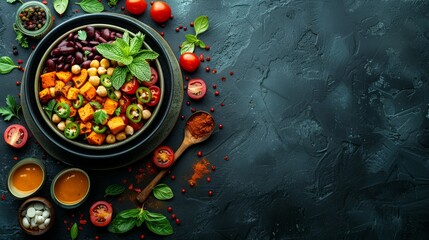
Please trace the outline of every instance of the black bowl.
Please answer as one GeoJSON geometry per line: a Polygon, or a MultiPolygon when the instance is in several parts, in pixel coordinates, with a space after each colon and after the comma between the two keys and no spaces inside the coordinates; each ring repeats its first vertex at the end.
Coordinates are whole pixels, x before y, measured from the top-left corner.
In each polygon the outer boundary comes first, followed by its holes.
{"type": "Polygon", "coordinates": [[[72,166],[88,169],[110,169],[125,166],[142,158],[154,150],[172,131],[178,118],[183,100],[183,82],[180,67],[174,54],[167,42],[155,30],[134,18],[125,15],[106,13],[85,15],[71,19],[59,25],[46,35],[40,42],[29,58],[23,78],[21,103],[25,120],[31,132],[44,149],[53,157],[72,166]],[[71,142],[58,134],[41,110],[38,97],[38,81],[33,81],[40,75],[40,62],[54,43],[66,33],[83,25],[100,25],[105,24],[125,29],[132,33],[142,32],[145,36],[145,41],[150,48],[160,54],[157,61],[160,66],[159,70],[163,76],[163,98],[158,107],[157,112],[153,117],[150,125],[136,136],[131,138],[124,144],[115,144],[111,146],[103,146],[97,147],[71,142]]]}

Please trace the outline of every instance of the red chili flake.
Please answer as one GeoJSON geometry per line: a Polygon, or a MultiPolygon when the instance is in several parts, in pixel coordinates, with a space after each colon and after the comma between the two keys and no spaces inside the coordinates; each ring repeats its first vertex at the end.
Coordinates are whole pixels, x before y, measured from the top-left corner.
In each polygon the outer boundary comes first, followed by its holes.
{"type": "Polygon", "coordinates": [[[183,25],[179,25],[179,28],[182,29],[183,27],[183,25]]]}
{"type": "Polygon", "coordinates": [[[217,72],[216,68],[215,70],[214,68],[212,71],[212,74],[216,74],[217,72]]]}
{"type": "Polygon", "coordinates": [[[21,71],[24,72],[25,70],[25,68],[23,67],[21,67],[21,71]]]}
{"type": "Polygon", "coordinates": [[[226,77],[222,77],[221,80],[224,81],[226,80],[226,77]]]}
{"type": "Polygon", "coordinates": [[[216,166],[215,165],[211,165],[211,170],[214,171],[216,170],[216,166]]]}
{"type": "Polygon", "coordinates": [[[212,112],[216,111],[215,110],[215,108],[211,107],[210,110],[212,112]]]}
{"type": "Polygon", "coordinates": [[[14,156],[13,159],[14,160],[16,161],[19,160],[18,156],[14,156]]]}
{"type": "Polygon", "coordinates": [[[41,2],[46,5],[48,4],[48,1],[44,0],[41,2]]]}
{"type": "Polygon", "coordinates": [[[182,28],[184,29],[182,30],[187,31],[187,27],[186,26],[182,28]]]}
{"type": "Polygon", "coordinates": [[[176,219],[177,215],[176,217],[176,214],[173,213],[171,216],[172,219],[176,219]]]}
{"type": "Polygon", "coordinates": [[[66,224],[69,222],[66,220],[64,220],[63,223],[66,224]]]}
{"type": "Polygon", "coordinates": [[[231,72],[229,73],[231,76],[235,74],[234,73],[233,71],[229,71],[231,72]]]}
{"type": "Polygon", "coordinates": [[[37,47],[34,45],[32,45],[31,48],[33,50],[37,47]]]}
{"type": "Polygon", "coordinates": [[[132,190],[133,188],[133,184],[131,183],[128,187],[129,190],[132,190]]]}
{"type": "Polygon", "coordinates": [[[214,193],[211,189],[210,191],[209,189],[208,194],[210,197],[213,196],[213,192],[214,193]]]}
{"type": "Polygon", "coordinates": [[[208,176],[206,180],[208,181],[206,182],[211,182],[211,178],[209,177],[208,176]]]}
{"type": "Polygon", "coordinates": [[[220,123],[218,126],[219,129],[222,129],[223,127],[222,123],[221,125],[220,123]]]}
{"type": "Polygon", "coordinates": [[[225,103],[223,101],[220,105],[221,107],[225,106],[225,103]]]}
{"type": "Polygon", "coordinates": [[[19,86],[20,86],[21,82],[20,81],[16,81],[16,85],[19,86]]]}
{"type": "Polygon", "coordinates": [[[197,154],[198,157],[202,157],[203,156],[203,152],[202,151],[198,151],[197,154]]]}
{"type": "Polygon", "coordinates": [[[213,89],[216,89],[217,85],[215,84],[212,85],[213,89]]]}
{"type": "Polygon", "coordinates": [[[194,22],[190,22],[190,27],[194,27],[194,22]]]}
{"type": "Polygon", "coordinates": [[[210,67],[206,67],[205,70],[207,72],[211,71],[210,70],[210,67]]]}
{"type": "Polygon", "coordinates": [[[199,55],[200,62],[204,62],[205,60],[204,59],[204,55],[202,54],[199,55]]]}
{"type": "Polygon", "coordinates": [[[194,187],[195,186],[195,182],[194,181],[190,181],[189,184],[190,187],[194,187]]]}
{"type": "Polygon", "coordinates": [[[22,64],[23,62],[23,60],[22,59],[18,59],[17,62],[18,64],[22,64]]]}
{"type": "Polygon", "coordinates": [[[85,225],[87,222],[87,220],[83,219],[82,219],[78,222],[82,225],[85,225]]]}
{"type": "Polygon", "coordinates": [[[190,101],[187,101],[186,104],[187,105],[189,106],[191,103],[190,101]]]}
{"type": "Polygon", "coordinates": [[[186,189],[182,188],[181,191],[182,193],[186,193],[186,189]]]}
{"type": "Polygon", "coordinates": [[[140,193],[142,190],[139,188],[134,188],[134,190],[135,192],[140,193]]]}
{"type": "Polygon", "coordinates": [[[167,209],[168,212],[172,212],[172,210],[173,210],[171,206],[170,205],[167,209]]]}
{"type": "Polygon", "coordinates": [[[210,46],[208,45],[206,45],[205,48],[205,50],[210,50],[210,46]]]}
{"type": "Polygon", "coordinates": [[[192,113],[196,112],[196,108],[194,107],[192,107],[191,110],[192,113]]]}
{"type": "Polygon", "coordinates": [[[175,30],[177,32],[181,31],[179,29],[179,28],[176,27],[175,30]]]}
{"type": "Polygon", "coordinates": [[[6,197],[3,193],[1,196],[1,200],[4,201],[6,200],[6,197]]]}
{"type": "Polygon", "coordinates": [[[171,177],[171,180],[175,181],[174,180],[176,179],[175,175],[171,175],[170,179],[171,177]]]}
{"type": "Polygon", "coordinates": [[[210,61],[212,59],[209,57],[210,56],[206,57],[206,61],[210,61]]]}
{"type": "Polygon", "coordinates": [[[229,156],[227,155],[225,155],[224,158],[225,161],[228,161],[229,160],[229,156]]]}
{"type": "Polygon", "coordinates": [[[219,94],[219,91],[216,90],[214,94],[216,96],[220,95],[219,94]]]}
{"type": "Polygon", "coordinates": [[[80,11],[77,9],[76,8],[75,13],[78,13],[80,11]]]}
{"type": "Polygon", "coordinates": [[[139,168],[138,171],[140,173],[144,173],[144,169],[143,168],[139,168]]]}
{"type": "Polygon", "coordinates": [[[67,227],[67,231],[70,232],[71,228],[72,227],[67,227]]]}
{"type": "Polygon", "coordinates": [[[81,231],[83,230],[83,226],[79,226],[78,228],[80,232],[81,231]]]}
{"type": "Polygon", "coordinates": [[[95,236],[94,239],[95,240],[100,240],[100,237],[99,236],[95,236]]]}
{"type": "Polygon", "coordinates": [[[178,218],[176,218],[175,221],[176,224],[179,225],[181,224],[181,220],[178,218]]]}
{"type": "Polygon", "coordinates": [[[163,38],[164,36],[164,32],[160,32],[160,34],[163,38]]]}

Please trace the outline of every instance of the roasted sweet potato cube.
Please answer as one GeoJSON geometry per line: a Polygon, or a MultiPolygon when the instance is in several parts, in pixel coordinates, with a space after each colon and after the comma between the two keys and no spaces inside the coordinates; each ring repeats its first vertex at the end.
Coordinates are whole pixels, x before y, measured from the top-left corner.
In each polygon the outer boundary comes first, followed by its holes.
{"type": "Polygon", "coordinates": [[[126,126],[125,122],[123,120],[120,116],[116,116],[108,120],[107,124],[109,128],[113,134],[116,134],[124,130],[126,126]]]}
{"type": "Polygon", "coordinates": [[[79,92],[80,92],[78,88],[72,87],[71,87],[67,93],[67,94],[66,98],[70,100],[76,100],[78,98],[79,92]]]}
{"type": "Polygon", "coordinates": [[[108,115],[112,115],[114,114],[116,109],[118,105],[118,102],[115,101],[109,98],[108,97],[104,103],[103,107],[103,111],[104,109],[108,115]]]}
{"type": "Polygon", "coordinates": [[[96,95],[96,90],[94,86],[89,82],[86,82],[80,89],[80,93],[85,99],[89,101],[93,99],[96,95]]]}
{"type": "Polygon", "coordinates": [[[55,95],[57,96],[61,96],[62,94],[62,90],[65,85],[66,84],[62,81],[56,81],[55,84],[55,95]]]}
{"type": "Polygon", "coordinates": [[[68,71],[58,71],[60,72],[56,72],[56,76],[57,78],[65,83],[72,80],[73,75],[74,74],[68,71]]]}
{"type": "Polygon", "coordinates": [[[73,82],[74,82],[76,87],[79,88],[86,82],[88,77],[88,73],[86,69],[82,69],[79,75],[76,75],[72,77],[73,82]]]}
{"type": "Polygon", "coordinates": [[[62,94],[62,95],[67,96],[68,90],[75,85],[74,84],[72,81],[70,81],[66,83],[65,84],[61,90],[62,94]]]}
{"type": "Polygon", "coordinates": [[[87,136],[87,140],[89,144],[94,145],[102,145],[104,142],[106,138],[106,134],[102,133],[102,134],[97,133],[93,131],[87,136]]]}
{"type": "Polygon", "coordinates": [[[42,103],[46,103],[47,102],[53,98],[51,94],[50,95],[50,91],[49,88],[45,88],[39,92],[39,98],[42,103]]]}
{"type": "Polygon", "coordinates": [[[92,124],[93,123],[89,122],[84,123],[82,122],[79,124],[80,128],[80,134],[84,134],[89,133],[92,131],[92,124]]]}
{"type": "Polygon", "coordinates": [[[56,72],[54,71],[52,72],[48,72],[41,75],[42,88],[46,88],[53,87],[55,86],[56,76],[56,72]]]}
{"type": "Polygon", "coordinates": [[[78,109],[78,113],[80,118],[83,122],[87,122],[91,120],[93,118],[94,110],[90,103],[87,103],[86,105],[78,109]]]}

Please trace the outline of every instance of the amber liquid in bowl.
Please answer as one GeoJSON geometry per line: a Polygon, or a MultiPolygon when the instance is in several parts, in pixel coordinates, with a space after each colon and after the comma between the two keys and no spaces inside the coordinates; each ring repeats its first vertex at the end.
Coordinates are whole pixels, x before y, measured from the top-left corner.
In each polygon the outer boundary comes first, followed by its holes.
{"type": "Polygon", "coordinates": [[[12,184],[14,188],[18,191],[22,193],[27,193],[33,191],[39,187],[42,184],[43,180],[43,172],[41,168],[41,167],[36,164],[32,163],[28,164],[25,164],[16,169],[12,176],[12,184]]]}
{"type": "Polygon", "coordinates": [[[89,181],[87,176],[83,173],[79,171],[69,171],[60,176],[56,182],[54,188],[54,193],[58,201],[66,205],[72,205],[77,203],[84,199],[88,191],[89,187],[89,181]]]}

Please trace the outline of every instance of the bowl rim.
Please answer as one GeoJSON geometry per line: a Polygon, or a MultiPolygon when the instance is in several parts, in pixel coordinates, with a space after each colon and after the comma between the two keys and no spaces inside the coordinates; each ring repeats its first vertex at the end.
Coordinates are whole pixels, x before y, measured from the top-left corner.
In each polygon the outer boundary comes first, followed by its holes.
{"type": "Polygon", "coordinates": [[[32,196],[38,192],[41,189],[45,182],[46,178],[46,171],[44,165],[40,159],[30,157],[22,159],[15,164],[13,165],[8,174],[8,177],[7,184],[9,192],[15,197],[19,199],[27,198],[28,197],[32,196]],[[22,193],[14,187],[12,182],[13,180],[12,178],[17,169],[22,166],[26,165],[29,164],[35,164],[40,167],[43,175],[42,176],[42,180],[38,187],[30,191],[27,191],[22,193]]]}
{"type": "MultiPolygon", "coordinates": [[[[41,81],[40,77],[43,73],[44,68],[46,61],[49,57],[50,52],[57,47],[59,43],[66,39],[69,34],[84,29],[89,26],[97,28],[107,28],[122,32],[128,31],[132,37],[136,34],[121,27],[110,24],[104,24],[100,23],[98,24],[85,24],[65,32],[58,38],[52,42],[50,46],[47,48],[39,62],[36,72],[34,82],[35,80],[34,89],[34,96],[36,96],[36,103],[39,111],[42,117],[50,128],[56,135],[69,143],[79,147],[85,148],[89,150],[101,150],[119,147],[127,144],[140,136],[152,123],[158,114],[165,94],[164,77],[161,64],[157,58],[154,62],[158,75],[158,82],[161,90],[161,94],[159,102],[152,112],[149,120],[145,122],[142,128],[137,130],[133,135],[129,136],[123,141],[116,141],[114,144],[92,145],[87,142],[68,139],[58,130],[56,126],[48,117],[44,111],[40,99],[37,98],[39,91],[41,91],[41,81]]],[[[154,50],[144,41],[144,48],[150,50],[154,50]]]]}
{"type": "Polygon", "coordinates": [[[37,196],[35,197],[31,197],[26,200],[19,206],[18,211],[18,223],[22,230],[27,233],[27,234],[36,236],[37,235],[41,235],[45,233],[49,230],[51,229],[54,224],[55,211],[53,206],[51,202],[47,199],[43,197],[37,196]],[[41,230],[34,230],[25,228],[22,224],[22,216],[21,214],[24,208],[24,207],[33,202],[40,202],[44,204],[49,209],[50,215],[50,222],[46,228],[41,230]]]}
{"type": "Polygon", "coordinates": [[[69,209],[75,208],[81,205],[87,199],[90,192],[91,186],[91,181],[89,176],[86,171],[82,169],[74,167],[70,168],[68,168],[64,169],[56,174],[54,178],[52,180],[50,190],[51,196],[54,202],[58,205],[64,208],[69,209]],[[63,202],[56,197],[55,192],[55,187],[57,182],[60,177],[67,173],[72,172],[72,171],[79,172],[84,174],[88,181],[88,187],[83,197],[79,200],[70,204],[66,203],[63,202]]]}

